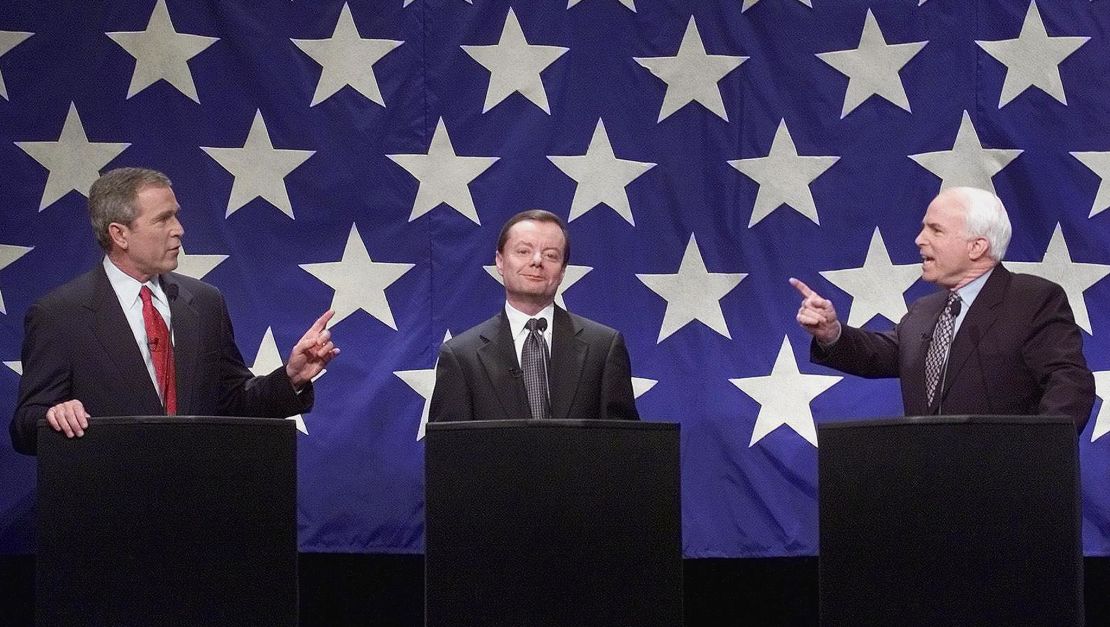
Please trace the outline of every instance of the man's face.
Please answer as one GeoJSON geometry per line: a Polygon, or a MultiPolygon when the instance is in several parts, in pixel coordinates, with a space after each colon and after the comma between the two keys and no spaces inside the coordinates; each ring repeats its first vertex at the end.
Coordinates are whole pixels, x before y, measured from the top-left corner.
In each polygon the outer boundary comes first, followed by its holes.
{"type": "Polygon", "coordinates": [[[973,241],[966,235],[966,214],[961,205],[950,195],[940,194],[928,207],[922,222],[922,228],[915,241],[922,257],[922,278],[926,281],[950,289],[960,286],[974,266],[971,254],[973,241]]]}
{"type": "Polygon", "coordinates": [[[150,186],[139,191],[135,199],[136,216],[130,225],[119,225],[112,223],[117,264],[123,271],[142,282],[156,275],[171,271],[177,268],[183,228],[177,217],[180,208],[171,188],[150,186]]]}
{"type": "Polygon", "coordinates": [[[509,304],[526,313],[534,314],[552,302],[564,275],[565,239],[558,223],[524,220],[510,227],[503,250],[496,253],[495,261],[499,273],[503,279],[509,304]]]}

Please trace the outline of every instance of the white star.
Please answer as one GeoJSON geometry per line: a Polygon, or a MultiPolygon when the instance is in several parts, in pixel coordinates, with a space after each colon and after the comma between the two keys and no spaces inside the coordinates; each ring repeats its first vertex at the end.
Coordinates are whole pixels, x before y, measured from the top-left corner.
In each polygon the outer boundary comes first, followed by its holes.
{"type": "Polygon", "coordinates": [[[515,92],[519,92],[550,115],[550,109],[545,89],[540,76],[541,72],[569,50],[565,47],[528,44],[514,11],[510,7],[498,44],[494,45],[466,45],[460,46],[467,54],[490,71],[491,75],[482,112],[486,112],[515,92]]]}
{"type": "Polygon", "coordinates": [[[5,361],[2,363],[14,372],[19,375],[23,375],[23,370],[21,361],[5,361]]]}
{"type": "Polygon", "coordinates": [[[41,211],[71,191],[86,194],[88,189],[100,176],[99,170],[113,160],[128,147],[130,143],[89,142],[75,105],[71,103],[62,129],[57,141],[25,141],[14,143],[49,171],[39,210],[41,211]]]}
{"type": "Polygon", "coordinates": [[[1093,336],[1092,329],[1083,292],[1110,273],[1110,265],[1073,262],[1061,228],[1058,223],[1041,262],[1021,262],[1007,261],[1006,265],[1011,271],[1032,274],[1048,279],[1062,286],[1066,293],[1077,324],[1093,336]]]}
{"type": "Polygon", "coordinates": [[[795,144],[784,120],[780,120],[768,155],[764,157],[730,160],[729,164],[759,184],[757,195],[749,224],[749,229],[784,204],[818,224],[819,218],[809,186],[814,180],[839,160],[838,156],[799,156],[795,144]]]}
{"type": "MultiPolygon", "coordinates": [[[[424,438],[430,412],[430,401],[434,390],[436,379],[436,372],[438,365],[438,356],[431,369],[423,369],[394,371],[395,376],[400,378],[425,399],[418,428],[416,440],[420,440],[424,438]]],[[[452,338],[449,329],[444,336],[443,343],[452,338]]]]}
{"type": "Polygon", "coordinates": [[[379,105],[386,106],[374,72],[373,65],[404,42],[395,40],[361,38],[353,19],[349,5],[344,3],[331,38],[315,40],[305,39],[290,39],[293,43],[323,67],[310,107],[315,106],[348,85],[379,105]]]}
{"type": "MultiPolygon", "coordinates": [[[[254,362],[249,368],[254,376],[264,376],[284,365],[284,361],[279,352],[271,327],[267,327],[258,349],[254,362]]],[[[295,421],[298,431],[307,435],[308,431],[301,414],[286,418],[295,421]]],[[[325,374],[327,370],[323,370],[313,378],[313,382],[325,374]]]]}
{"type": "Polygon", "coordinates": [[[354,223],[353,223],[341,260],[336,262],[301,264],[300,267],[331,287],[336,291],[330,308],[336,312],[329,326],[337,324],[348,316],[361,309],[393,329],[398,330],[384,290],[415,265],[406,263],[385,263],[372,261],[354,223]]]}
{"type": "Polygon", "coordinates": [[[818,443],[815,425],[810,406],[811,401],[843,378],[839,376],[800,374],[788,335],[784,340],[770,375],[728,380],[760,405],[749,446],[753,446],[764,437],[782,425],[788,426],[816,447],[818,443]]]}
{"type": "MultiPolygon", "coordinates": [[[[634,4],[634,0],[619,0],[624,6],[634,12],[636,12],[636,8],[634,4]]],[[[569,0],[567,8],[569,9],[580,3],[583,0],[569,0]]]]}
{"type": "Polygon", "coordinates": [[[627,185],[657,164],[616,158],[602,119],[599,119],[586,153],[580,156],[548,156],[549,160],[577,183],[568,222],[572,221],[600,204],[607,204],[630,224],[635,225],[626,190],[627,185]]]}
{"type": "Polygon", "coordinates": [[[634,394],[634,398],[638,399],[644,394],[653,388],[658,382],[657,380],[636,377],[632,377],[632,383],[634,394]]]}
{"type": "Polygon", "coordinates": [[[406,170],[418,180],[418,189],[409,219],[410,222],[427,213],[443,202],[476,224],[481,224],[468,185],[500,158],[498,157],[459,156],[455,152],[443,119],[439,118],[427,154],[395,154],[386,156],[406,170]]]}
{"type": "Polygon", "coordinates": [[[658,344],[691,321],[699,320],[726,338],[731,338],[719,301],[746,277],[747,273],[711,273],[707,270],[695,238],[692,234],[684,253],[678,272],[673,274],[636,274],[645,285],[668,302],[657,340],[658,344]]]}
{"type": "Polygon", "coordinates": [[[999,109],[1031,87],[1037,87],[1066,106],[1066,98],[1058,67],[1060,63],[1090,39],[1089,37],[1049,37],[1035,2],[1031,2],[1018,37],[1014,39],[993,41],[975,41],[979,46],[998,61],[1006,65],[1007,69],[999,101],[999,109]]]}
{"type": "Polygon", "coordinates": [[[883,315],[888,321],[897,322],[908,312],[903,293],[917,281],[921,273],[920,264],[893,265],[879,230],[875,228],[863,266],[858,268],[819,272],[822,276],[852,296],[853,300],[847,324],[858,327],[864,325],[876,315],[883,315]]]}
{"type": "Polygon", "coordinates": [[[689,103],[696,101],[724,120],[728,120],[718,82],[750,57],[744,56],[710,55],[706,51],[694,18],[691,16],[678,51],[673,57],[641,57],[633,59],[666,83],[667,87],[658,118],[659,122],[689,103]]]}
{"type": "Polygon", "coordinates": [[[1101,180],[1089,216],[1091,218],[1110,207],[1110,185],[1108,181],[1110,177],[1110,152],[1071,152],[1070,154],[1094,172],[1101,180]]]}
{"type": "Polygon", "coordinates": [[[989,149],[983,148],[968,112],[964,110],[959,129],[951,150],[915,154],[908,157],[942,179],[941,189],[960,186],[966,186],[995,191],[992,178],[996,174],[1021,153],[1021,149],[989,149]]]}
{"type": "Polygon", "coordinates": [[[179,91],[199,104],[199,97],[187,62],[213,44],[219,38],[179,33],[174,29],[165,0],[158,0],[151,15],[145,30],[137,32],[110,32],[105,34],[127,51],[136,61],[127,96],[128,99],[163,78],[179,91]]]}
{"type": "Polygon", "coordinates": [[[207,154],[233,175],[234,179],[225,216],[229,217],[253,199],[260,197],[269,202],[291,218],[295,218],[284,180],[287,175],[315,154],[315,150],[276,149],[273,145],[261,112],[257,110],[246,140],[241,148],[219,147],[201,147],[207,154]]]}
{"type": "MultiPolygon", "coordinates": [[[[555,304],[565,309],[567,308],[564,299],[564,292],[572,286],[593,269],[592,267],[571,265],[568,264],[565,270],[563,281],[558,287],[554,300],[555,304]]],[[[498,271],[496,265],[483,266],[487,273],[503,285],[504,283],[503,278],[498,271]]]]}
{"type": "MultiPolygon", "coordinates": [[[[34,247],[28,247],[0,244],[0,270],[2,270],[32,250],[34,247]]],[[[0,291],[0,313],[7,313],[4,302],[2,291],[0,291]]]]}
{"type": "MultiPolygon", "coordinates": [[[[4,31],[0,31],[0,58],[12,49],[34,34],[29,32],[4,31]]],[[[5,82],[4,82],[2,73],[0,73],[0,96],[7,100],[8,96],[5,82]]]]}
{"type": "Polygon", "coordinates": [[[1096,394],[1102,401],[1101,405],[1095,419],[1095,423],[1092,430],[1091,441],[1092,443],[1110,431],[1110,371],[1093,372],[1095,382],[1096,394]]]}
{"type": "MultiPolygon", "coordinates": [[[[742,7],[741,12],[744,12],[759,2],[759,0],[744,0],[742,7]]],[[[812,0],[797,0],[802,4],[808,7],[812,8],[812,0]]]]}
{"type": "Polygon", "coordinates": [[[857,49],[835,51],[815,54],[822,60],[849,78],[841,115],[842,120],[848,114],[873,95],[878,95],[909,113],[910,106],[899,72],[928,42],[927,41],[897,44],[887,44],[879,26],[870,9],[868,9],[857,49]]]}
{"type": "Polygon", "coordinates": [[[183,246],[180,250],[178,258],[178,266],[176,272],[197,279],[201,279],[221,263],[228,258],[228,255],[210,255],[206,254],[198,255],[186,255],[186,254],[183,246]]]}

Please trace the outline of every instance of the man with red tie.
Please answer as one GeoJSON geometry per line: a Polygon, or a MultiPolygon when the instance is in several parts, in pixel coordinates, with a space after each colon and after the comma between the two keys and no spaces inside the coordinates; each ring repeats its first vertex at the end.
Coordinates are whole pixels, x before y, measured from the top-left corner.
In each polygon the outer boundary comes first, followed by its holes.
{"type": "Polygon", "coordinates": [[[245,365],[234,340],[230,319],[222,294],[212,285],[175,273],[184,230],[178,219],[179,208],[169,179],[160,172],[139,168],[122,168],[105,173],[89,190],[89,211],[96,238],[106,253],[101,265],[54,290],[33,305],[27,312],[22,357],[24,368],[17,405],[10,427],[13,448],[22,453],[35,454],[37,421],[44,417],[51,427],[69,437],[82,437],[92,416],[152,415],[219,415],[281,418],[310,410],[314,400],[311,380],[339,352],[325,327],[333,312],[323,314],[292,349],[288,362],[268,375],[255,377],[245,365]]]}
{"type": "Polygon", "coordinates": [[[1001,262],[1011,237],[1011,226],[1003,204],[991,191],[957,186],[942,191],[928,206],[916,242],[922,258],[922,279],[943,288],[912,303],[903,319],[890,331],[881,333],[841,325],[832,303],[795,278],[790,280],[803,298],[796,321],[813,336],[810,361],[867,378],[900,377],[905,415],[1057,415],[1070,417],[1080,433],[1088,422],[1095,394],[1093,377],[1082,352],[1083,340],[1062,287],[1041,277],[1009,272],[1001,262]]]}

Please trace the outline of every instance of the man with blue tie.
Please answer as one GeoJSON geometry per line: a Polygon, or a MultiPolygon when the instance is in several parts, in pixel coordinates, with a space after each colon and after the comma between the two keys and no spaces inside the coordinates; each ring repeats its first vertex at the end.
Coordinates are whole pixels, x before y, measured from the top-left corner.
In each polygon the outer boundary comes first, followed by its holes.
{"type": "Polygon", "coordinates": [[[905,415],[1059,415],[1071,417],[1080,433],[1088,421],[1094,400],[1094,380],[1082,352],[1083,340],[1062,287],[1037,276],[1011,273],[1001,263],[1010,239],[1011,227],[1004,205],[994,194],[980,189],[960,187],[943,190],[928,206],[916,243],[922,256],[922,278],[944,289],[914,302],[893,330],[882,333],[867,331],[840,324],[833,304],[796,279],[789,280],[803,298],[796,320],[812,335],[811,361],[868,378],[900,377],[905,415]]]}

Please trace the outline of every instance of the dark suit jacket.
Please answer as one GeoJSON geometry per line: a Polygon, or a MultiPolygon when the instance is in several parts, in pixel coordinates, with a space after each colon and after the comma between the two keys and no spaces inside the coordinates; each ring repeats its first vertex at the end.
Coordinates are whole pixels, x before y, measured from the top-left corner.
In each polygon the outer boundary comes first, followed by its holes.
{"type": "MultiPolygon", "coordinates": [[[[18,403],[10,427],[13,446],[20,452],[33,455],[36,449],[36,423],[52,405],[72,399],[80,400],[90,416],[160,415],[165,413],[127,320],[102,266],[98,267],[51,292],[32,306],[26,316],[22,356],[24,372],[21,378],[18,403]]],[[[234,340],[230,318],[223,297],[216,288],[182,275],[171,273],[160,276],[170,303],[176,365],[178,411],[179,415],[218,415],[280,418],[309,410],[314,399],[311,384],[297,396],[283,367],[264,377],[254,377],[244,363],[234,340]]]]}
{"type": "Polygon", "coordinates": [[[1012,273],[999,264],[987,280],[954,337],[942,389],[931,406],[926,401],[924,363],[932,333],[947,296],[944,290],[917,300],[891,332],[875,333],[845,326],[839,340],[827,350],[811,342],[811,361],[864,377],[900,377],[905,415],[1059,415],[1071,417],[1080,433],[1089,418],[1094,400],[1094,381],[1082,352],[1083,340],[1061,286],[1036,276],[1012,273]]]}
{"type": "MultiPolygon", "coordinates": [[[[429,418],[430,422],[471,420],[526,419],[531,417],[522,375],[518,362],[507,316],[503,311],[499,314],[450,340],[441,347],[429,418]]],[[[622,335],[613,329],[554,307],[549,377],[551,416],[556,419],[639,419],[632,388],[629,356],[622,335]]]]}

